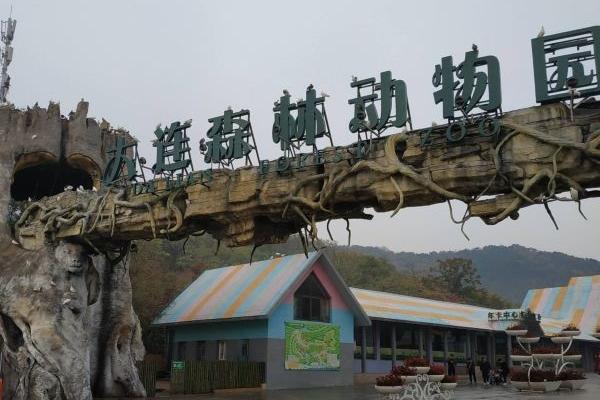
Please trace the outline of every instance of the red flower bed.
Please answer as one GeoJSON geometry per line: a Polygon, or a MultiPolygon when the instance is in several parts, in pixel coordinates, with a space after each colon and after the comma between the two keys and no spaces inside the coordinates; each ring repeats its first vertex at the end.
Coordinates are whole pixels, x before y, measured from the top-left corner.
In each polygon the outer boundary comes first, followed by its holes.
{"type": "Polygon", "coordinates": [[[430,366],[429,361],[423,358],[415,357],[411,358],[407,358],[405,362],[405,365],[409,367],[426,367],[430,366]]]}
{"type": "Polygon", "coordinates": [[[394,367],[393,367],[390,373],[391,374],[397,376],[412,376],[417,375],[416,369],[408,367],[404,365],[399,365],[394,367]]]}
{"type": "MultiPolygon", "coordinates": [[[[532,369],[530,375],[530,381],[534,382],[555,381],[560,380],[553,370],[549,369],[544,369],[540,370],[536,369],[532,369]]],[[[517,382],[528,382],[528,374],[526,369],[513,369],[511,372],[511,380],[517,382]]]]}
{"type": "Polygon", "coordinates": [[[529,355],[523,348],[519,347],[513,347],[511,351],[511,354],[514,355],[529,355]]]}
{"type": "Polygon", "coordinates": [[[445,373],[445,369],[443,364],[432,364],[428,373],[430,375],[444,375],[445,373]]]}
{"type": "Polygon", "coordinates": [[[585,375],[581,372],[576,370],[572,370],[568,369],[570,370],[565,370],[561,372],[558,376],[559,380],[563,381],[564,380],[582,380],[586,379],[585,375]]]}
{"type": "Polygon", "coordinates": [[[384,376],[378,377],[376,379],[376,385],[379,386],[402,386],[403,382],[399,375],[397,376],[393,374],[389,374],[384,376]]]}
{"type": "Polygon", "coordinates": [[[556,346],[535,346],[532,350],[533,355],[534,354],[560,354],[561,352],[560,347],[556,346]]]}

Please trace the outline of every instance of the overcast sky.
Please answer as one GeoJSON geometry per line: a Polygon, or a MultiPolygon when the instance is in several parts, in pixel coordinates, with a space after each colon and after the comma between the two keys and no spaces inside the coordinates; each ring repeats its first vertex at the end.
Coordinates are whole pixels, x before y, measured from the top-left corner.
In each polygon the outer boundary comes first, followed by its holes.
{"type": "MultiPolygon", "coordinates": [[[[459,61],[475,42],[483,55],[497,55],[501,66],[504,111],[535,105],[530,43],[543,25],[547,34],[600,24],[600,0],[559,1],[343,1],[135,1],[56,1],[0,0],[0,17],[6,18],[13,3],[13,15],[18,21],[14,43],[14,60],[10,68],[12,87],[8,97],[20,108],[37,102],[45,108],[50,100],[61,102],[62,114],[67,114],[82,97],[90,102],[90,115],[126,128],[142,142],[141,152],[152,162],[155,156],[150,143],[156,124],[193,118],[192,141],[196,144],[209,127],[207,118],[222,114],[226,107],[249,108],[262,157],[277,158],[279,147],[271,142],[272,105],[285,87],[294,98],[302,97],[309,82],[331,95],[326,104],[335,144],[349,144],[356,138],[346,128],[353,111],[346,101],[354,94],[349,85],[352,74],[365,79],[386,70],[407,83],[414,126],[420,128],[442,120],[441,105],[433,104],[431,74],[442,56],[452,55],[459,61]]],[[[420,252],[477,247],[493,244],[514,244],[600,259],[600,200],[587,200],[582,204],[589,221],[582,220],[573,203],[551,205],[561,230],[556,231],[541,206],[525,208],[518,221],[506,220],[493,228],[473,219],[465,227],[472,239],[468,242],[450,220],[446,205],[404,209],[392,220],[388,214],[378,214],[372,222],[352,221],[353,243],[387,247],[394,250],[420,252]]],[[[347,241],[343,222],[337,222],[334,234],[339,242],[347,241]]],[[[201,165],[199,152],[194,144],[195,166],[201,165]]]]}

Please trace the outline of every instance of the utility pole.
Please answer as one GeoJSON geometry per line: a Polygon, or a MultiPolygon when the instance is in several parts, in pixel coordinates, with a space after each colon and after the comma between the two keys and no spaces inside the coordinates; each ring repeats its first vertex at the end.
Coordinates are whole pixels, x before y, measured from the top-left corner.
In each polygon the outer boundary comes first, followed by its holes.
{"type": "MultiPolygon", "coordinates": [[[[0,104],[7,104],[7,96],[10,85],[10,77],[8,74],[8,67],[12,60],[13,52],[13,48],[11,45],[14,35],[17,20],[12,19],[10,15],[8,21],[1,21],[1,40],[2,44],[1,55],[2,67],[0,85],[0,104]]],[[[11,13],[12,15],[12,8],[11,13]]]]}

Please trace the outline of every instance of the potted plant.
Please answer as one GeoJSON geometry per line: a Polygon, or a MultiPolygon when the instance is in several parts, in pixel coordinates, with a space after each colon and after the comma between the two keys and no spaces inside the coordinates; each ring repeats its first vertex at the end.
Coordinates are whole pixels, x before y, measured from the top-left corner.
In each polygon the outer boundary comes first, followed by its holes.
{"type": "Polygon", "coordinates": [[[532,356],[539,360],[548,360],[557,359],[561,357],[562,353],[561,349],[556,346],[538,346],[532,350],[532,356]]]}
{"type": "Polygon", "coordinates": [[[378,392],[383,394],[398,393],[402,390],[403,380],[398,376],[391,373],[390,374],[376,378],[375,390],[378,392]]]}
{"type": "Polygon", "coordinates": [[[417,377],[417,371],[415,368],[411,368],[405,365],[399,365],[392,368],[391,373],[392,374],[399,377],[406,383],[412,383],[416,381],[417,377]]]}
{"type": "Polygon", "coordinates": [[[572,339],[572,337],[559,334],[557,335],[550,336],[550,339],[553,343],[558,344],[568,344],[572,339]]]}
{"type": "Polygon", "coordinates": [[[585,382],[586,377],[582,372],[575,370],[569,369],[561,372],[558,377],[561,381],[560,388],[566,388],[572,390],[577,390],[581,389],[585,382]]]}
{"type": "Polygon", "coordinates": [[[519,369],[521,370],[513,370],[511,374],[511,384],[519,390],[527,390],[548,392],[558,390],[561,382],[555,374],[553,370],[533,369],[528,374],[527,370],[519,369]]]}
{"type": "Polygon", "coordinates": [[[566,327],[562,329],[560,335],[563,336],[577,336],[581,333],[578,327],[571,323],[569,323],[566,327]]]}
{"type": "Polygon", "coordinates": [[[524,336],[526,335],[528,330],[526,326],[524,324],[520,323],[516,323],[508,327],[505,331],[508,335],[515,336],[524,336]]]}
{"type": "Polygon", "coordinates": [[[445,375],[441,382],[440,383],[440,388],[443,390],[453,390],[457,385],[457,377],[455,376],[451,376],[445,375]]]}
{"type": "Polygon", "coordinates": [[[445,368],[443,364],[432,364],[428,372],[429,378],[430,381],[435,382],[439,382],[443,380],[445,372],[445,368]]]}
{"type": "Polygon", "coordinates": [[[429,371],[430,367],[429,361],[423,358],[419,357],[414,357],[406,359],[405,364],[408,367],[416,369],[418,375],[419,374],[425,374],[429,371]]]}
{"type": "Polygon", "coordinates": [[[600,339],[600,327],[599,325],[596,329],[596,332],[593,334],[591,335],[594,336],[596,338],[600,339]]]}
{"type": "Polygon", "coordinates": [[[572,345],[567,352],[563,355],[563,360],[567,362],[576,362],[580,360],[581,360],[582,356],[572,345]]]}
{"type": "Polygon", "coordinates": [[[525,336],[521,336],[517,337],[517,340],[522,343],[533,344],[539,342],[540,338],[541,337],[533,333],[528,332],[525,336]]]}

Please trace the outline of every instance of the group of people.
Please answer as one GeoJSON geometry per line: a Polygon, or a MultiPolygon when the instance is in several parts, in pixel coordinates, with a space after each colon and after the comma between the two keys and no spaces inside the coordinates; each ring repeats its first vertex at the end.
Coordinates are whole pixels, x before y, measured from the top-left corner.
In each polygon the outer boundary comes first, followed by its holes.
{"type": "MultiPolygon", "coordinates": [[[[488,360],[484,357],[479,365],[480,370],[482,375],[484,384],[495,384],[497,385],[507,383],[507,381],[509,370],[507,362],[499,359],[497,363],[497,368],[493,368],[488,360]]],[[[469,377],[470,384],[477,383],[476,370],[477,366],[475,361],[469,357],[466,364],[466,367],[469,377]]],[[[452,356],[447,362],[448,376],[456,376],[456,364],[452,356]]]]}

